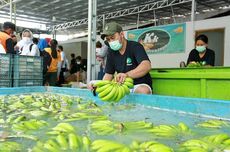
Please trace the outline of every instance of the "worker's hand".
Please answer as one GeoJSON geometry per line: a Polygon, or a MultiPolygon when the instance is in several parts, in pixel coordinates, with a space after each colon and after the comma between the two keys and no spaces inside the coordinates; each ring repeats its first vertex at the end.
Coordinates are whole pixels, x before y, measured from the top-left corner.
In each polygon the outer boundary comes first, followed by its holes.
{"type": "Polygon", "coordinates": [[[92,91],[93,90],[96,88],[93,86],[97,81],[98,80],[93,80],[91,81],[87,84],[87,88],[92,91]]]}
{"type": "Polygon", "coordinates": [[[127,76],[127,74],[125,73],[118,73],[115,77],[115,81],[119,83],[123,83],[125,80],[127,76]]]}

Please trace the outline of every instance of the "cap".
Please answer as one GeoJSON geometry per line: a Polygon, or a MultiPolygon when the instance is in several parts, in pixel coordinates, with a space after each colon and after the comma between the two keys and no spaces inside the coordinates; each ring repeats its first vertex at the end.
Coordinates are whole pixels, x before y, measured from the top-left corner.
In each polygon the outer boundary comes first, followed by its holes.
{"type": "Polygon", "coordinates": [[[103,31],[103,35],[102,33],[101,38],[105,39],[104,38],[105,36],[112,35],[116,33],[117,32],[121,32],[122,30],[122,29],[121,25],[115,22],[109,22],[111,23],[107,23],[105,26],[104,30],[103,31]]]}
{"type": "Polygon", "coordinates": [[[4,22],[3,27],[5,29],[11,28],[11,29],[15,31],[16,28],[14,23],[10,22],[4,22]]]}

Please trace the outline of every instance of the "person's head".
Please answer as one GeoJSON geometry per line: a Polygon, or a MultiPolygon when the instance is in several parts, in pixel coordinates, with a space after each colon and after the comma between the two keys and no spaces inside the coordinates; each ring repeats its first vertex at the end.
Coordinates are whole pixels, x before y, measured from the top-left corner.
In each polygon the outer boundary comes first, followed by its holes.
{"type": "Polygon", "coordinates": [[[71,58],[75,59],[73,58],[75,58],[75,54],[73,53],[71,53],[71,58]]]}
{"type": "Polygon", "coordinates": [[[102,37],[106,37],[106,41],[108,41],[110,48],[115,51],[119,51],[122,47],[124,40],[125,40],[124,33],[122,30],[121,24],[120,26],[119,24],[115,22],[110,22],[112,23],[109,23],[105,25],[105,29],[104,29],[102,37]]]}
{"type": "Polygon", "coordinates": [[[76,59],[77,64],[80,64],[81,62],[81,56],[77,56],[76,59]]]}
{"type": "Polygon", "coordinates": [[[28,29],[25,29],[22,33],[22,39],[26,45],[27,44],[28,44],[32,42],[33,36],[32,32],[28,29]]]}
{"type": "Polygon", "coordinates": [[[14,23],[10,22],[4,22],[3,27],[3,31],[4,31],[9,35],[13,34],[16,29],[16,27],[14,23]]]}
{"type": "Polygon", "coordinates": [[[53,39],[48,43],[50,44],[51,52],[52,57],[56,59],[57,57],[57,47],[58,43],[57,40],[53,39]]]}
{"type": "Polygon", "coordinates": [[[63,46],[61,45],[58,46],[58,51],[62,52],[63,50],[63,46]]]}
{"type": "Polygon", "coordinates": [[[97,41],[96,44],[96,48],[101,48],[102,46],[101,42],[99,41],[97,41]]]}
{"type": "Polygon", "coordinates": [[[33,37],[35,38],[32,39],[33,43],[37,45],[39,41],[38,38],[33,37]]]}
{"type": "Polygon", "coordinates": [[[200,35],[196,37],[195,41],[196,49],[199,53],[203,53],[206,49],[208,46],[208,37],[205,35],[200,35]]]}

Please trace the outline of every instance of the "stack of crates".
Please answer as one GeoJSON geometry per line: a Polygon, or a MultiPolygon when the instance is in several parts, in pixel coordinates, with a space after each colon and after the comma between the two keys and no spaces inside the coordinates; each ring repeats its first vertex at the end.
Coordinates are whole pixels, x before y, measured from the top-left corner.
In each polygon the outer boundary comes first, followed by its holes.
{"type": "Polygon", "coordinates": [[[11,65],[12,61],[11,63],[12,59],[12,56],[9,54],[0,54],[0,88],[3,87],[12,87],[12,63],[11,65]]]}
{"type": "Polygon", "coordinates": [[[36,56],[24,56],[16,55],[14,56],[13,69],[13,86],[15,87],[34,86],[42,86],[43,82],[43,61],[42,57],[36,56]]]}

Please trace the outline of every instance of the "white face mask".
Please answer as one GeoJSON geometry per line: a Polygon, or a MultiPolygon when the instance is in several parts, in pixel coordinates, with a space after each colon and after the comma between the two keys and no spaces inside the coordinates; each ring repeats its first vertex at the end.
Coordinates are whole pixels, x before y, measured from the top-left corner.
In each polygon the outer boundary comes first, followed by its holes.
{"type": "Polygon", "coordinates": [[[31,38],[27,37],[23,37],[22,40],[23,40],[25,44],[31,43],[32,42],[31,38]]]}
{"type": "Polygon", "coordinates": [[[77,60],[77,64],[80,64],[82,62],[78,61],[77,60]]]}

